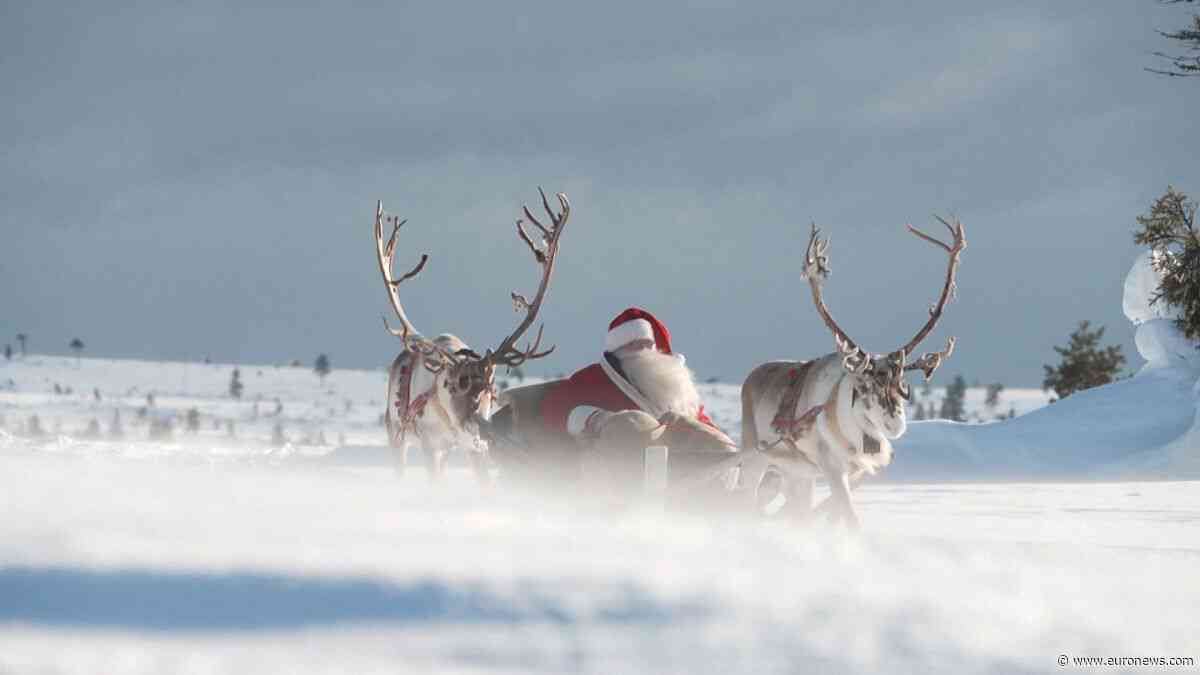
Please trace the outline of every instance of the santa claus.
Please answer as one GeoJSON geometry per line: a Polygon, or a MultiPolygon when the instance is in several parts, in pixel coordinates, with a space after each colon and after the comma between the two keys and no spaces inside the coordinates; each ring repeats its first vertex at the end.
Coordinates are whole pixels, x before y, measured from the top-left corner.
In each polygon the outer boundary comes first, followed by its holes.
{"type": "Polygon", "coordinates": [[[599,362],[583,368],[553,387],[542,402],[542,421],[548,431],[568,434],[576,438],[594,438],[613,414],[629,411],[640,411],[666,423],[672,420],[695,420],[710,428],[720,438],[728,439],[705,413],[691,372],[685,365],[684,356],[672,352],[670,333],[664,325],[648,311],[635,307],[623,311],[610,323],[605,343],[605,350],[599,362]]]}

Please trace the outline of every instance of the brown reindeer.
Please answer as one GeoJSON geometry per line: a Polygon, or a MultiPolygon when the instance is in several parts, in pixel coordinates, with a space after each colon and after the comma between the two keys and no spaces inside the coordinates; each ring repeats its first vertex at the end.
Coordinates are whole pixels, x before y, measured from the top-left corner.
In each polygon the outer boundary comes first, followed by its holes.
{"type": "Polygon", "coordinates": [[[549,220],[545,226],[523,206],[524,219],[515,221],[518,235],[530,249],[542,272],[539,286],[532,300],[516,292],[511,294],[515,309],[526,313],[518,326],[494,348],[480,355],[455,336],[445,333],[431,339],[422,336],[407,317],[398,294],[398,285],[418,275],[428,260],[426,253],[412,270],[396,279],[392,273],[397,234],[406,221],[384,214],[382,202],[377,205],[374,229],[378,261],[391,304],[402,327],[393,329],[383,320],[388,331],[403,341],[404,349],[392,364],[389,372],[386,422],[390,444],[396,450],[397,470],[403,473],[409,447],[416,442],[425,450],[431,479],[442,478],[449,451],[455,446],[468,448],[471,463],[480,482],[489,483],[487,442],[480,437],[480,428],[490,414],[496,396],[495,375],[496,366],[516,367],[528,360],[546,357],[554,348],[538,351],[544,330],[540,327],[532,344],[522,350],[515,345],[534,322],[547,293],[559,248],[559,240],[570,215],[570,206],[565,194],[556,194],[561,209],[557,214],[552,210],[544,192],[538,189],[549,220]],[[383,223],[394,226],[389,239],[383,240],[383,223]],[[532,238],[525,228],[526,220],[536,229],[532,238]]]}
{"type": "Polygon", "coordinates": [[[742,465],[743,479],[752,487],[761,507],[768,500],[787,500],[793,513],[807,513],[811,507],[815,477],[823,474],[831,488],[832,517],[856,529],[860,523],[849,492],[860,479],[888,465],[892,458],[891,442],[906,431],[905,402],[910,399],[910,389],[904,378],[905,371],[922,370],[927,381],[954,349],[956,338],[950,337],[944,350],[925,354],[910,364],[907,360],[940,320],[948,300],[955,294],[955,280],[961,253],[967,244],[961,222],[950,223],[938,217],[954,239],[949,245],[908,225],[912,234],[944,250],[949,258],[943,288],[924,325],[909,342],[887,354],[871,354],[860,348],[833,319],[822,297],[822,284],[829,274],[827,239],[822,241],[814,223],[805,255],[802,275],[808,281],[816,311],[833,335],[838,351],[810,361],[774,361],[756,367],[745,380],[742,390],[743,418],[742,450],[748,454],[742,465]]]}

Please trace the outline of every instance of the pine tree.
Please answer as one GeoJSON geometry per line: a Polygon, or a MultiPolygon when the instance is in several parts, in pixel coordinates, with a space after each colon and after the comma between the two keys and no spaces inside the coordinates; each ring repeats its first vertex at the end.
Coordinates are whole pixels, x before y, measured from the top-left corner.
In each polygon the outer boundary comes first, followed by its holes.
{"type": "Polygon", "coordinates": [[[990,410],[994,410],[1000,404],[1000,395],[1005,387],[999,383],[994,383],[987,386],[985,402],[985,406],[990,410]]]}
{"type": "Polygon", "coordinates": [[[13,352],[10,344],[6,344],[5,347],[4,352],[6,360],[11,360],[13,352]]]}
{"type": "Polygon", "coordinates": [[[1200,339],[1200,235],[1196,228],[1197,204],[1188,200],[1187,196],[1168,185],[1168,191],[1152,205],[1150,212],[1136,219],[1141,227],[1134,235],[1136,243],[1150,246],[1157,254],[1153,259],[1155,268],[1161,277],[1159,286],[1151,300],[1152,304],[1162,302],[1181,311],[1177,324],[1189,339],[1200,339]]]}
{"type": "MultiPolygon", "coordinates": [[[[1168,70],[1150,68],[1146,69],[1151,72],[1163,75],[1182,77],[1200,76],[1200,54],[1196,54],[1200,49],[1200,14],[1192,14],[1190,27],[1173,32],[1167,32],[1159,31],[1160,35],[1166,38],[1180,42],[1189,53],[1174,55],[1156,51],[1155,56],[1168,61],[1168,70]]],[[[1191,2],[1195,0],[1162,0],[1167,4],[1178,4],[1182,2],[1191,2]]]]}
{"type": "Polygon", "coordinates": [[[950,385],[946,389],[945,396],[942,401],[939,418],[961,422],[965,421],[965,396],[967,388],[966,382],[962,375],[957,375],[950,385]]]}
{"type": "Polygon", "coordinates": [[[28,336],[24,333],[19,333],[15,336],[20,346],[21,353],[22,357],[27,356],[27,342],[28,336]]]}
{"type": "Polygon", "coordinates": [[[81,358],[81,354],[85,347],[84,343],[77,337],[73,338],[69,344],[69,348],[76,354],[77,360],[81,358]]]}
{"type": "Polygon", "coordinates": [[[200,416],[198,410],[194,407],[189,409],[186,415],[186,427],[189,432],[193,433],[198,433],[200,424],[200,416]]]}
{"type": "Polygon", "coordinates": [[[1086,320],[1080,322],[1078,329],[1069,336],[1067,347],[1053,347],[1062,358],[1059,366],[1044,365],[1045,377],[1043,385],[1044,389],[1053,389],[1060,398],[1064,398],[1075,392],[1110,383],[1116,380],[1125,360],[1119,344],[1101,348],[1099,344],[1105,330],[1104,326],[1090,331],[1090,322],[1086,320]]]}
{"type": "Polygon", "coordinates": [[[240,370],[235,368],[232,374],[229,386],[229,393],[232,398],[240,400],[243,392],[244,386],[241,381],[240,376],[240,370]]]}
{"type": "Polygon", "coordinates": [[[314,370],[323,383],[325,378],[331,371],[330,360],[326,354],[322,353],[317,358],[314,365],[314,370]]]}

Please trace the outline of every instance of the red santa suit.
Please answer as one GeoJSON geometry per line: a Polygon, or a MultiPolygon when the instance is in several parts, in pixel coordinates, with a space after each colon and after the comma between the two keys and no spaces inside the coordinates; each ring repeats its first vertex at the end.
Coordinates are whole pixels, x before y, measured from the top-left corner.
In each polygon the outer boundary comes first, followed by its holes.
{"type": "MultiPolygon", "coordinates": [[[[597,410],[613,412],[640,410],[658,418],[667,412],[643,395],[621,370],[620,360],[611,352],[638,340],[652,340],[656,349],[665,354],[671,354],[670,335],[665,326],[647,311],[637,308],[630,308],[618,315],[610,324],[606,340],[606,350],[601,361],[581,369],[548,392],[542,404],[542,417],[544,425],[551,431],[578,435],[583,429],[589,416],[597,410]]],[[[704,424],[719,430],[700,405],[696,418],[704,424]]]]}

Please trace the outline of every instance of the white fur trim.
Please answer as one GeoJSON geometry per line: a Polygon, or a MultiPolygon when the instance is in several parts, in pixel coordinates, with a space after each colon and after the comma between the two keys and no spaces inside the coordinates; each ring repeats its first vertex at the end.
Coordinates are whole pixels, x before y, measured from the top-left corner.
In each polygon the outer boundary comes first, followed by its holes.
{"type": "Polygon", "coordinates": [[[649,321],[642,319],[635,319],[625,322],[612,329],[607,333],[605,341],[605,351],[613,351],[636,340],[643,339],[655,340],[653,329],[649,321]]]}
{"type": "Polygon", "coordinates": [[[579,436],[585,431],[587,422],[590,417],[602,409],[592,406],[581,405],[576,407],[571,410],[567,417],[566,430],[573,436],[579,436]]]}

